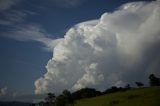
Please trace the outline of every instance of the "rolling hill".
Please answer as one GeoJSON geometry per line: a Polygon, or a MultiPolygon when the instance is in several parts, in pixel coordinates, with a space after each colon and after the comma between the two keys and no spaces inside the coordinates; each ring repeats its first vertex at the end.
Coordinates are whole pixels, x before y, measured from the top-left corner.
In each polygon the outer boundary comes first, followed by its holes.
{"type": "Polygon", "coordinates": [[[74,106],[160,106],[160,87],[147,87],[145,88],[134,88],[130,90],[124,92],[120,92],[109,94],[104,95],[95,97],[93,98],[82,99],[77,101],[76,102],[74,106]]]}

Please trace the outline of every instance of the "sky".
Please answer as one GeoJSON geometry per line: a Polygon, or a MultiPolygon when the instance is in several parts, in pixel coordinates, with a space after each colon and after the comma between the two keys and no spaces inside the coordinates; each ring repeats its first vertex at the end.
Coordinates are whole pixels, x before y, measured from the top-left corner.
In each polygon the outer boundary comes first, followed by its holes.
{"type": "Polygon", "coordinates": [[[160,35],[159,37],[160,29],[160,15],[158,11],[160,10],[160,4],[158,0],[156,1],[147,0],[143,1],[137,0],[0,0],[0,60],[0,100],[34,101],[43,99],[47,92],[55,92],[57,95],[65,89],[69,89],[71,92],[85,87],[92,87],[102,91],[111,86],[123,86],[128,83],[134,86],[134,81],[142,81],[146,86],[148,82],[147,78],[150,73],[153,73],[160,76],[159,70],[160,58],[160,35]]]}

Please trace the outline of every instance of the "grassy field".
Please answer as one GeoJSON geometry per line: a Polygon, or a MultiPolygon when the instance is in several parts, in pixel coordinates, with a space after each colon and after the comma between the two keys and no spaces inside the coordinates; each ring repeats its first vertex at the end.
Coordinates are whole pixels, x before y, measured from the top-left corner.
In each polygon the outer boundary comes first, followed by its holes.
{"type": "Polygon", "coordinates": [[[101,96],[93,97],[95,98],[84,99],[77,101],[74,106],[160,106],[160,87],[152,87],[148,88],[142,88],[132,89],[128,91],[115,93],[105,95],[101,96]]]}

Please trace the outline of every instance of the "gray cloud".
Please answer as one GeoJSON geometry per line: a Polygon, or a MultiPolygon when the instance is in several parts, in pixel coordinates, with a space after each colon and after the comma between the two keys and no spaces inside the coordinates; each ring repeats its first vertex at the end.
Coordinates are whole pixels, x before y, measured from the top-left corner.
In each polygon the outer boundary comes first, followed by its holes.
{"type": "Polygon", "coordinates": [[[141,81],[147,84],[148,82],[148,74],[153,73],[160,75],[159,71],[160,67],[160,11],[160,1],[155,1],[150,3],[140,2],[129,3],[122,6],[117,10],[112,13],[104,13],[99,20],[91,21],[84,22],[74,26],[67,32],[62,41],[57,44],[53,50],[53,58],[48,61],[47,67],[47,73],[43,76],[35,81],[35,93],[39,94],[43,93],[50,92],[60,93],[63,89],[76,90],[85,87],[93,87],[99,90],[103,90],[109,87],[114,85],[118,86],[122,86],[128,83],[132,84],[136,81],[141,81]]]}

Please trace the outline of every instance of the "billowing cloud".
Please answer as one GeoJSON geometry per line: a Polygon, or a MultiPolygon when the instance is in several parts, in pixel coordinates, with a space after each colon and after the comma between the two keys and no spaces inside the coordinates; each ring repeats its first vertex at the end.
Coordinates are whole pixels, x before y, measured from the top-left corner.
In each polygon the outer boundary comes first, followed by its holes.
{"type": "Polygon", "coordinates": [[[47,67],[47,73],[43,76],[35,81],[35,93],[39,94],[43,93],[50,92],[60,93],[63,89],[76,90],[85,87],[93,87],[99,90],[103,90],[109,87],[114,85],[118,86],[122,86],[128,83],[132,84],[136,81],[140,81],[146,84],[148,83],[148,75],[151,73],[155,73],[156,75],[160,75],[159,68],[160,70],[160,5],[160,1],[155,1],[147,3],[143,2],[139,2],[129,3],[122,6],[117,10],[112,13],[104,13],[100,19],[84,22],[76,25],[69,30],[64,37],[63,40],[58,43],[53,50],[53,58],[48,61],[47,67]]]}

